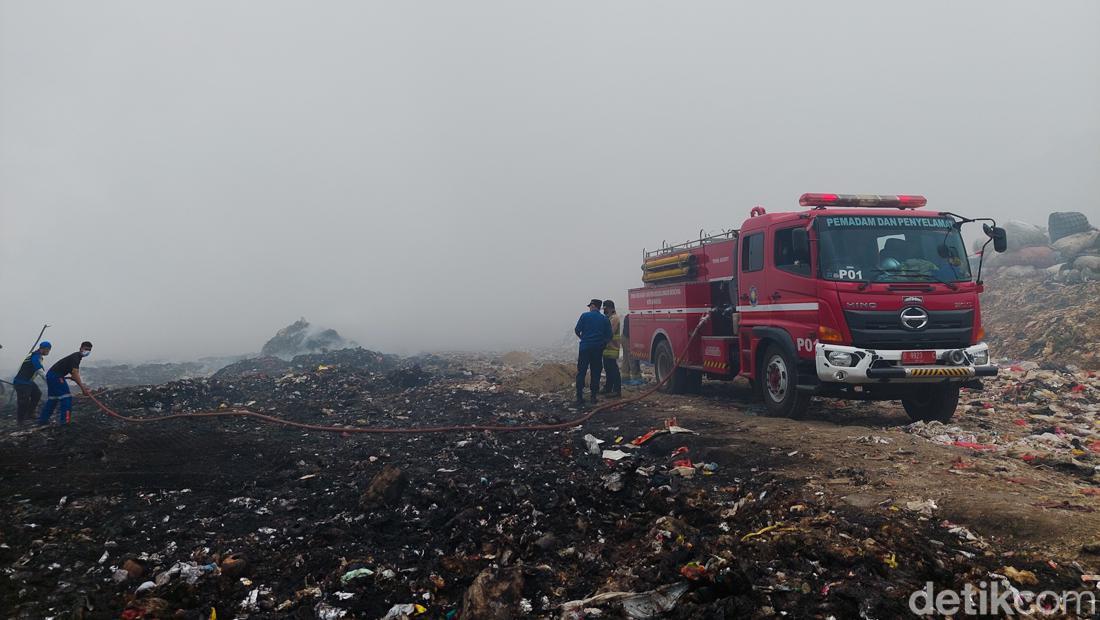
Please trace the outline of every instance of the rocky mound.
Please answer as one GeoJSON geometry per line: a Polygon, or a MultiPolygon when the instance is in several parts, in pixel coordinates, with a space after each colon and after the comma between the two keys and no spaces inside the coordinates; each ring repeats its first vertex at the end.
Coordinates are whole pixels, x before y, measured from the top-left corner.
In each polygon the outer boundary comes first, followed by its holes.
{"type": "Polygon", "coordinates": [[[298,355],[330,351],[355,347],[356,343],[346,340],[334,330],[322,328],[312,325],[304,317],[278,331],[275,336],[266,342],[261,351],[261,356],[271,356],[289,360],[298,355]]]}

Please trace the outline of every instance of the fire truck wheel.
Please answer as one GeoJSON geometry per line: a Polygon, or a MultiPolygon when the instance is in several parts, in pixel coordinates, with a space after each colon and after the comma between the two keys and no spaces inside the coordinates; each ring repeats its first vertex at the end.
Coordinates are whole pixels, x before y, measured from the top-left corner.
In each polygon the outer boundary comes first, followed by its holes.
{"type": "Polygon", "coordinates": [[[761,365],[759,379],[760,388],[767,411],[774,416],[797,418],[803,417],[809,406],[810,396],[798,390],[798,372],[795,359],[784,349],[772,343],[766,350],[761,365]]]}
{"type": "Polygon", "coordinates": [[[922,386],[909,396],[902,399],[902,403],[907,414],[913,421],[933,421],[948,422],[953,416],[958,404],[960,392],[960,386],[956,384],[943,384],[939,385],[922,386]]]}
{"type": "Polygon", "coordinates": [[[675,357],[671,346],[668,340],[662,339],[656,346],[654,357],[654,365],[657,381],[662,381],[671,373],[671,378],[662,386],[661,391],[673,394],[685,393],[689,387],[689,380],[686,369],[680,368],[673,369],[675,365],[675,357]]]}
{"type": "Polygon", "coordinates": [[[687,393],[696,394],[700,392],[702,388],[703,374],[701,371],[695,370],[687,370],[686,375],[685,390],[687,393]]]}

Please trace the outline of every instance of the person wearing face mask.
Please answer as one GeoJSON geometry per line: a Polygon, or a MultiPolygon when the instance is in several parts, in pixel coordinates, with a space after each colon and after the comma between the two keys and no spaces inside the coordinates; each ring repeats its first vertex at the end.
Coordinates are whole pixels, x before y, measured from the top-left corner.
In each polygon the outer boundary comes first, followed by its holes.
{"type": "Polygon", "coordinates": [[[17,396],[17,424],[21,426],[32,419],[41,399],[41,391],[34,381],[36,375],[44,370],[42,361],[50,352],[52,345],[47,341],[42,341],[35,350],[26,356],[12,382],[17,396]]]}
{"type": "Polygon", "coordinates": [[[67,382],[69,378],[78,385],[84,395],[88,395],[89,391],[80,377],[79,366],[82,359],[90,354],[92,347],[92,343],[86,341],[81,343],[80,350],[62,358],[52,366],[46,374],[47,392],[47,400],[42,409],[37,422],[40,426],[48,423],[55,407],[58,407],[60,424],[65,424],[71,421],[72,397],[67,382]]]}

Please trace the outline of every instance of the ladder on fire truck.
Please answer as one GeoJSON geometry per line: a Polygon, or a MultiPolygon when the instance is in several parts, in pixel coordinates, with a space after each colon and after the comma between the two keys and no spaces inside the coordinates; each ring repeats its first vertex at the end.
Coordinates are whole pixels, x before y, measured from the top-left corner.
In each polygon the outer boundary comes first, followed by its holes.
{"type": "Polygon", "coordinates": [[[737,238],[739,233],[738,229],[730,229],[716,234],[706,235],[705,230],[700,230],[700,235],[698,239],[686,241],[682,243],[668,246],[667,242],[663,242],[661,248],[650,251],[643,249],[643,262],[683,252],[715,242],[723,241],[737,238]]]}
{"type": "Polygon", "coordinates": [[[715,234],[708,235],[701,229],[699,239],[671,245],[663,243],[661,248],[650,251],[643,249],[642,278],[644,284],[662,283],[694,278],[699,257],[697,250],[712,244],[733,241],[735,246],[739,230],[734,229],[715,234]]]}

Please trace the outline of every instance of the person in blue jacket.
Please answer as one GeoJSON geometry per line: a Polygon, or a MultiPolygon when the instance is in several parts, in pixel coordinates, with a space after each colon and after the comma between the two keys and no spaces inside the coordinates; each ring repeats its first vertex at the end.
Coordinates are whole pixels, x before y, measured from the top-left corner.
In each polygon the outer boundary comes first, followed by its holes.
{"type": "Polygon", "coordinates": [[[612,337],[612,330],[610,320],[600,312],[602,300],[593,298],[588,305],[588,311],[582,314],[576,323],[575,332],[579,339],[579,347],[576,382],[576,406],[584,406],[583,396],[586,373],[590,374],[591,403],[596,404],[600,378],[603,367],[603,350],[612,337]]]}
{"type": "Polygon", "coordinates": [[[45,371],[41,360],[48,355],[52,347],[51,342],[44,341],[25,358],[12,382],[17,396],[17,404],[16,419],[18,425],[22,425],[32,419],[35,411],[41,399],[41,391],[34,381],[36,374],[45,371]]]}

